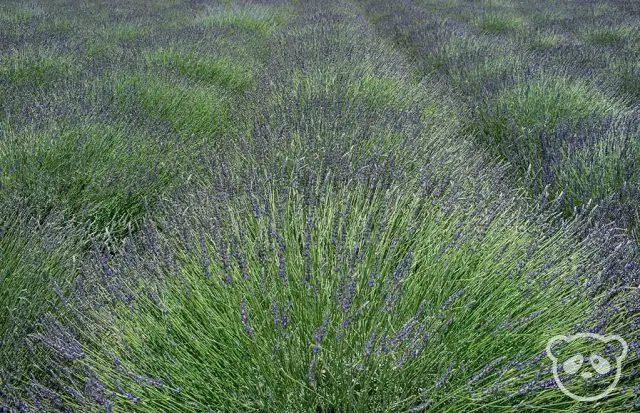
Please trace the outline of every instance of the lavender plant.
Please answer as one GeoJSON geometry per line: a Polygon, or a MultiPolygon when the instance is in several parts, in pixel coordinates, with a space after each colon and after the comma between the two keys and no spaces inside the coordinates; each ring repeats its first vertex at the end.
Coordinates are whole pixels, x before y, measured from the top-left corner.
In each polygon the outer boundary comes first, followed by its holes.
{"type": "MultiPolygon", "coordinates": [[[[73,333],[57,333],[48,322],[33,339],[55,353],[51,368],[70,372],[56,383],[64,389],[89,377],[102,387],[98,397],[86,392],[76,400],[61,390],[53,400],[40,392],[35,400],[44,405],[58,401],[74,406],[111,405],[133,410],[275,409],[280,411],[335,410],[377,411],[408,410],[425,404],[448,411],[491,405],[497,408],[572,406],[572,402],[554,387],[549,360],[542,356],[547,337],[579,328],[621,333],[636,316],[626,312],[624,318],[605,316],[606,307],[620,312],[627,295],[614,289],[625,284],[585,252],[587,244],[576,242],[571,228],[580,229],[579,223],[542,230],[502,203],[463,204],[446,194],[415,194],[420,182],[377,190],[359,183],[336,185],[332,182],[283,193],[269,184],[253,196],[258,208],[242,199],[218,199],[205,192],[190,201],[190,212],[178,219],[182,204],[159,226],[170,229],[163,234],[150,227],[137,248],[119,259],[98,255],[86,270],[83,292],[62,322],[73,327],[73,333]],[[60,334],[74,339],[58,346],[59,339],[60,334]],[[610,291],[608,306],[600,297],[610,291]],[[244,254],[232,254],[240,247],[244,254]]],[[[619,392],[602,406],[610,411],[634,403],[632,394],[619,392]]],[[[624,365],[630,370],[638,355],[633,355],[624,365]]]]}
{"type": "MultiPolygon", "coordinates": [[[[522,182],[534,196],[549,191],[564,198],[564,209],[567,214],[593,204],[600,204],[606,209],[615,203],[617,212],[603,215],[603,220],[616,221],[635,232],[636,202],[627,187],[635,187],[634,168],[625,160],[637,158],[634,154],[618,161],[599,151],[595,142],[588,159],[580,153],[566,151],[565,147],[578,145],[584,129],[594,128],[602,132],[607,125],[613,129],[603,133],[604,145],[623,151],[634,144],[619,142],[614,124],[634,124],[637,117],[637,101],[634,87],[633,60],[637,60],[638,9],[624,1],[599,4],[572,2],[560,4],[551,2],[475,2],[472,9],[466,2],[422,1],[391,3],[363,1],[367,16],[391,42],[400,45],[412,59],[419,78],[435,76],[457,90],[463,119],[467,120],[468,132],[478,137],[479,143],[512,164],[523,178],[522,182]],[[556,178],[555,171],[576,176],[584,171],[575,165],[587,163],[590,171],[616,169],[626,176],[623,182],[616,177],[581,183],[570,183],[556,178]],[[521,105],[506,104],[506,95],[511,102],[520,101],[521,105]],[[564,124],[560,133],[558,124],[564,124]]],[[[636,142],[638,134],[632,129],[624,134],[636,142]]]]}
{"type": "MultiPolygon", "coordinates": [[[[207,168],[198,165],[203,137],[208,142],[221,139],[207,120],[195,122],[153,116],[158,106],[171,108],[171,99],[185,100],[199,95],[202,100],[191,107],[204,112],[222,109],[233,113],[234,126],[240,128],[243,119],[238,108],[247,109],[251,102],[241,97],[249,70],[243,68],[231,88],[220,88],[214,100],[193,86],[193,76],[202,66],[187,66],[177,73],[169,73],[167,84],[157,81],[165,90],[146,90],[146,101],[140,101],[141,91],[121,88],[123,81],[139,75],[148,84],[158,78],[149,76],[155,62],[145,62],[145,52],[167,48],[177,41],[189,41],[196,37],[203,41],[196,50],[224,48],[235,63],[246,62],[256,70],[264,56],[263,35],[229,33],[226,29],[202,31],[198,18],[206,9],[197,2],[143,2],[135,6],[125,2],[92,2],[80,5],[64,1],[55,1],[40,5],[6,1],[1,7],[0,110],[0,199],[2,223],[0,295],[1,379],[0,407],[6,408],[7,388],[19,387],[27,380],[34,380],[34,350],[25,343],[25,336],[33,332],[38,320],[48,311],[57,311],[57,306],[74,288],[79,260],[93,249],[113,253],[120,250],[124,238],[137,231],[143,218],[156,214],[155,204],[207,168]],[[197,133],[198,137],[180,138],[185,130],[197,133]],[[143,109],[154,98],[152,110],[143,109]],[[232,40],[237,48],[225,48],[232,40]]],[[[188,117],[194,114],[183,110],[182,117],[188,117]]],[[[226,136],[233,135],[229,127],[226,136]]]]}

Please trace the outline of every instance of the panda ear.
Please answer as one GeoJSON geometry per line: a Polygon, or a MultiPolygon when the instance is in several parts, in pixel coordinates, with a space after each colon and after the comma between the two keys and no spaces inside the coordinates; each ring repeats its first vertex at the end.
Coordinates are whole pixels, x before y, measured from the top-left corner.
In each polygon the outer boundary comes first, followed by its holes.
{"type": "Polygon", "coordinates": [[[616,335],[611,335],[613,336],[607,336],[606,344],[610,344],[615,345],[619,345],[620,349],[619,347],[616,357],[618,359],[624,359],[626,356],[628,352],[628,345],[624,339],[620,336],[616,335]]]}
{"type": "Polygon", "coordinates": [[[570,341],[568,336],[564,335],[559,335],[551,338],[548,342],[546,347],[546,351],[549,358],[555,363],[558,359],[557,355],[553,353],[554,347],[561,345],[570,341]]]}

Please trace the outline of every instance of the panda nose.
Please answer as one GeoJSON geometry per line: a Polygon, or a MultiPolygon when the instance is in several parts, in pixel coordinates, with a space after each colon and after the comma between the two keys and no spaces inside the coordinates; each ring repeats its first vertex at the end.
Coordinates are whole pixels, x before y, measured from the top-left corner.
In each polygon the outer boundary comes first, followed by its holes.
{"type": "Polygon", "coordinates": [[[580,374],[583,379],[591,379],[589,378],[593,377],[593,373],[589,372],[590,371],[586,371],[580,374]]]}

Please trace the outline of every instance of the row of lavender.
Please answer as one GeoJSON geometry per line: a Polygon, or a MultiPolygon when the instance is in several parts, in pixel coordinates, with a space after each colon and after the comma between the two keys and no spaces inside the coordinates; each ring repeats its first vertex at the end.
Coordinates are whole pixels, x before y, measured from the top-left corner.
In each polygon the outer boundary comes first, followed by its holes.
{"type": "MultiPolygon", "coordinates": [[[[619,388],[597,406],[603,411],[620,411],[638,405],[638,295],[633,288],[640,276],[636,248],[623,234],[589,214],[568,221],[556,213],[559,202],[532,206],[517,190],[508,173],[464,137],[467,125],[457,110],[458,97],[431,75],[414,82],[412,62],[381,40],[356,4],[348,1],[308,2],[291,7],[246,3],[194,13],[200,29],[190,26],[167,34],[167,44],[126,43],[116,54],[116,75],[108,77],[109,94],[95,99],[113,109],[106,125],[129,119],[134,124],[161,126],[162,157],[149,159],[177,175],[152,190],[138,218],[119,232],[109,225],[91,223],[109,233],[79,234],[89,246],[76,254],[63,242],[23,230],[22,237],[58,246],[59,277],[73,280],[71,289],[56,289],[55,305],[14,348],[23,345],[29,362],[0,369],[0,408],[21,411],[411,411],[509,410],[553,406],[559,409],[580,408],[558,390],[544,346],[552,335],[587,331],[625,336],[630,346],[619,388]],[[226,38],[239,57],[265,63],[250,75],[229,60],[219,61],[223,50],[202,50],[226,38]],[[230,106],[218,103],[225,89],[245,93],[231,95],[230,106]]],[[[611,373],[585,382],[564,371],[561,376],[575,392],[597,392],[611,383],[611,373]]],[[[612,358],[621,348],[607,345],[600,353],[612,358]]],[[[130,153],[131,145],[109,148],[113,153],[130,153]]],[[[82,215],[53,205],[51,211],[82,215]]],[[[30,206],[39,198],[17,197],[30,206]]],[[[83,225],[62,229],[68,236],[83,225]]],[[[173,7],[157,13],[168,18],[173,7]]],[[[50,234],[61,230],[50,224],[50,234]]]]}
{"type": "Polygon", "coordinates": [[[474,2],[458,1],[417,0],[401,2],[362,1],[367,16],[389,40],[404,49],[414,62],[417,76],[436,75],[458,96],[461,116],[479,143],[512,164],[533,196],[547,193],[562,198],[565,214],[571,214],[576,209],[591,209],[598,203],[601,216],[635,233],[639,201],[638,175],[639,143],[640,27],[640,9],[635,1],[573,2],[538,1],[474,2]]]}
{"type": "Polygon", "coordinates": [[[6,1],[0,5],[0,256],[0,353],[0,391],[8,386],[5,374],[17,374],[21,381],[34,374],[34,362],[23,339],[36,330],[38,320],[73,290],[83,257],[93,248],[114,252],[121,250],[123,239],[138,231],[143,218],[155,216],[158,200],[169,197],[189,180],[208,172],[208,152],[218,150],[244,128],[253,108],[246,91],[256,87],[254,78],[264,64],[263,46],[273,30],[288,19],[287,8],[278,9],[277,15],[269,6],[259,5],[240,15],[224,8],[223,2],[185,1],[154,1],[146,2],[104,1],[82,2],[58,0],[45,2],[6,1]]]}

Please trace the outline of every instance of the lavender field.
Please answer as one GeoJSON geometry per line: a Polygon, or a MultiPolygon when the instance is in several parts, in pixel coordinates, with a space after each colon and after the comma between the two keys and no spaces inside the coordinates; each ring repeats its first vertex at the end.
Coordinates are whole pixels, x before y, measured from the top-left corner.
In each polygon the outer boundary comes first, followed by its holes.
{"type": "Polygon", "coordinates": [[[509,411],[640,412],[640,2],[634,0],[290,0],[3,0],[0,4],[0,412],[492,412],[509,411]]]}

